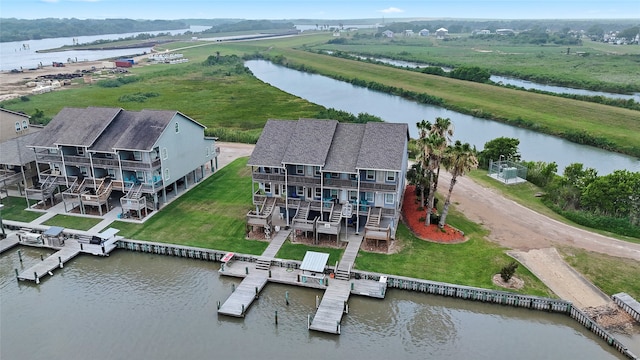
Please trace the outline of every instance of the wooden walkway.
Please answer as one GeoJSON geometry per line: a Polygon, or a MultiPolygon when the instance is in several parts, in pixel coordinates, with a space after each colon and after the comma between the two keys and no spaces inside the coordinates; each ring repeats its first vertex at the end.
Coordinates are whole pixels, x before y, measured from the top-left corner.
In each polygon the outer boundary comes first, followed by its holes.
{"type": "Polygon", "coordinates": [[[244,278],[244,279],[222,306],[218,309],[218,313],[220,314],[237,317],[244,317],[247,310],[250,305],[267,283],[268,277],[264,271],[256,270],[244,278]]]}
{"type": "MultiPolygon", "coordinates": [[[[230,296],[218,310],[218,314],[239,317],[244,317],[247,310],[252,303],[258,296],[268,281],[270,264],[282,245],[290,234],[291,230],[280,230],[272,240],[259,259],[259,262],[265,266],[258,268],[252,266],[250,272],[247,265],[245,272],[249,273],[230,296]]],[[[221,271],[222,274],[234,266],[226,266],[227,270],[221,271]]]]}
{"type": "Polygon", "coordinates": [[[13,235],[9,235],[7,238],[0,240],[0,254],[12,248],[18,244],[19,244],[19,240],[17,236],[13,235]]]}
{"type": "Polygon", "coordinates": [[[64,263],[73,258],[81,252],[80,248],[70,247],[65,247],[45,259],[41,262],[24,271],[18,275],[18,280],[30,280],[39,283],[40,278],[50,273],[54,269],[58,267],[62,268],[64,263]]]}
{"type": "Polygon", "coordinates": [[[310,324],[309,329],[329,333],[340,334],[340,324],[342,316],[346,309],[346,305],[350,294],[350,283],[347,281],[334,279],[330,282],[313,319],[310,324]]]}

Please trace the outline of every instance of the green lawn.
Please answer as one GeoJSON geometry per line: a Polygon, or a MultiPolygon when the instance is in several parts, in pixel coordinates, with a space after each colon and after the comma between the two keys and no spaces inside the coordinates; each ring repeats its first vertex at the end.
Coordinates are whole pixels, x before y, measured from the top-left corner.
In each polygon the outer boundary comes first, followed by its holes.
{"type": "MultiPolygon", "coordinates": [[[[3,220],[10,220],[24,222],[30,222],[34,220],[43,215],[43,213],[39,212],[32,211],[26,210],[27,206],[27,202],[24,198],[14,197],[5,197],[0,202],[5,206],[1,211],[1,215],[3,220]]],[[[33,200],[31,203],[35,203],[33,200]]]]}
{"type": "Polygon", "coordinates": [[[278,252],[276,257],[280,258],[296,260],[302,261],[306,252],[308,251],[312,251],[324,253],[329,253],[329,258],[326,265],[333,266],[340,260],[344,252],[344,249],[329,248],[316,246],[310,246],[302,244],[293,244],[287,240],[282,246],[278,252]]]}
{"type": "Polygon", "coordinates": [[[120,229],[119,234],[127,238],[191,246],[259,255],[266,249],[268,243],[263,241],[245,240],[245,222],[246,213],[252,208],[251,199],[251,182],[250,169],[246,166],[247,158],[243,158],[235,161],[221,169],[217,172],[168,205],[143,224],[137,224],[120,221],[115,222],[109,226],[120,229]]]}
{"type": "Polygon", "coordinates": [[[98,218],[91,218],[76,216],[59,214],[44,222],[43,225],[53,226],[57,226],[65,228],[86,231],[90,229],[96,225],[101,222],[102,219],[98,218]]]}

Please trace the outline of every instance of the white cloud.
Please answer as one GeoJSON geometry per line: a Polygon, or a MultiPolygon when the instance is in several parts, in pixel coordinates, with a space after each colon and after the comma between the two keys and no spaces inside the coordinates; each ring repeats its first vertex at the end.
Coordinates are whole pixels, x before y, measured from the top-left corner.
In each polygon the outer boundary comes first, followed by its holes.
{"type": "Polygon", "coordinates": [[[401,13],[405,11],[403,10],[398,8],[392,7],[389,8],[381,10],[379,10],[379,12],[388,14],[393,13],[401,13]]]}
{"type": "Polygon", "coordinates": [[[49,3],[57,3],[60,1],[58,0],[41,0],[42,2],[49,3]]]}

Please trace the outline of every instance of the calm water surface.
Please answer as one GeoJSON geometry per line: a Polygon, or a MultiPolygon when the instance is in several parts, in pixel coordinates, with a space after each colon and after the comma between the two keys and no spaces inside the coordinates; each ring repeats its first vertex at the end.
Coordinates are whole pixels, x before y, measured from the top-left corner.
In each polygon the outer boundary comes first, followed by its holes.
{"type": "Polygon", "coordinates": [[[384,301],[351,296],[350,313],[344,317],[341,337],[307,331],[307,315],[315,312],[315,295],[322,295],[321,291],[271,284],[267,285],[260,298],[250,309],[245,319],[217,317],[216,302],[225,300],[239,280],[218,276],[216,263],[167,257],[117,250],[108,258],[81,255],[38,286],[16,280],[13,268],[26,268],[38,262],[42,249],[21,248],[25,264],[20,265],[16,249],[0,255],[0,356],[3,360],[26,359],[248,359],[256,358],[309,359],[426,359],[614,359],[620,357],[611,348],[566,316],[452,299],[391,289],[384,301]],[[285,291],[289,292],[291,304],[286,307],[284,300],[285,291]],[[278,310],[279,325],[274,325],[274,313],[278,310]]]}
{"type": "Polygon", "coordinates": [[[467,142],[481,150],[486,142],[502,136],[520,139],[519,147],[523,160],[534,161],[557,162],[560,174],[570,163],[581,163],[597,170],[599,175],[605,175],[620,169],[632,171],[640,171],[640,159],[570,142],[560,138],[504,124],[459,113],[435,106],[421,104],[396,96],[374,91],[319,75],[306,73],[284,67],[262,60],[252,60],[245,63],[257,78],[282,90],[328,108],[343,110],[354,114],[365,113],[376,115],[389,122],[405,122],[409,124],[411,136],[417,139],[417,128],[415,124],[424,119],[432,122],[438,117],[450,118],[455,126],[454,140],[467,142]]]}

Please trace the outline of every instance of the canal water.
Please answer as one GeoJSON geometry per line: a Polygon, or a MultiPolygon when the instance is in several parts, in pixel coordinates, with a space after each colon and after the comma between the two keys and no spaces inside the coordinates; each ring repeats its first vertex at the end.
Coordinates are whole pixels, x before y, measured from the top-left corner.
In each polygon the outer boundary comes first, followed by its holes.
{"type": "MultiPolygon", "coordinates": [[[[633,100],[640,103],[640,93],[635,93],[631,95],[581,89],[537,83],[506,76],[491,75],[489,80],[497,84],[511,85],[529,90],[529,89],[544,91],[552,93],[591,96],[599,96],[607,98],[616,99],[633,100]]],[[[384,58],[373,58],[351,54],[356,58],[364,60],[372,60],[398,67],[413,68],[424,68],[432,65],[399,60],[388,59],[384,58]]],[[[441,67],[446,72],[450,72],[453,68],[441,67]]],[[[330,50],[326,53],[332,53],[330,50]]]]}
{"type": "MultiPolygon", "coordinates": [[[[323,292],[269,283],[243,320],[216,315],[216,303],[226,299],[240,280],[218,276],[216,263],[115,250],[108,258],[81,255],[36,285],[15,280],[14,269],[26,269],[39,261],[45,250],[22,247],[23,265],[18,260],[17,248],[0,255],[0,356],[3,360],[76,359],[300,359],[350,358],[355,359],[537,359],[615,359],[621,356],[604,342],[565,315],[474,302],[391,289],[384,300],[351,296],[349,314],[344,317],[340,336],[307,331],[307,315],[315,313],[315,297],[323,292]],[[285,305],[285,292],[289,292],[290,306],[285,305]],[[273,321],[278,311],[278,325],[273,321]]],[[[620,337],[624,343],[640,339],[620,337]]]]}
{"type": "Polygon", "coordinates": [[[405,122],[409,124],[411,136],[416,139],[418,133],[415,124],[423,119],[433,122],[438,117],[450,118],[455,126],[454,139],[469,143],[479,150],[483,149],[485,143],[500,136],[520,139],[519,149],[525,161],[557,162],[560,174],[570,164],[579,163],[597,170],[599,175],[605,175],[617,170],[640,171],[640,159],[588,146],[576,144],[554,136],[547,135],[489,120],[466,115],[435,106],[416,103],[397,96],[374,91],[316,74],[311,74],[291,69],[262,60],[252,60],[245,63],[257,78],[284,91],[325,107],[346,111],[354,114],[365,113],[376,115],[389,122],[405,122]]]}

